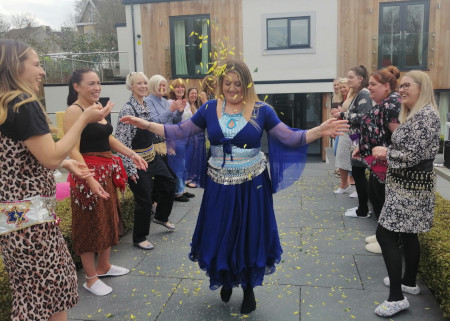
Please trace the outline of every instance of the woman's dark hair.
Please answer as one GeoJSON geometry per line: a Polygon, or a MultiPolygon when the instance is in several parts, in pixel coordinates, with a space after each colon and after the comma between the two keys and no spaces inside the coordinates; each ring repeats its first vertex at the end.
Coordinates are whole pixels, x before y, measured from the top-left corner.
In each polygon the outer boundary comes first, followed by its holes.
{"type": "Polygon", "coordinates": [[[362,81],[360,87],[355,90],[355,94],[359,93],[362,89],[368,87],[368,74],[367,69],[362,65],[360,65],[349,69],[354,72],[357,76],[362,77],[362,81]]]}
{"type": "Polygon", "coordinates": [[[78,98],[78,93],[74,88],[74,84],[80,84],[83,78],[83,75],[90,72],[96,72],[90,68],[84,67],[74,70],[71,76],[70,75],[68,86],[69,84],[69,93],[67,97],[67,106],[71,106],[78,98]]]}
{"type": "Polygon", "coordinates": [[[370,76],[372,77],[378,82],[384,84],[389,83],[390,85],[391,91],[395,91],[397,88],[398,84],[398,80],[400,76],[400,72],[398,68],[394,66],[389,66],[387,67],[376,71],[370,76]]]}

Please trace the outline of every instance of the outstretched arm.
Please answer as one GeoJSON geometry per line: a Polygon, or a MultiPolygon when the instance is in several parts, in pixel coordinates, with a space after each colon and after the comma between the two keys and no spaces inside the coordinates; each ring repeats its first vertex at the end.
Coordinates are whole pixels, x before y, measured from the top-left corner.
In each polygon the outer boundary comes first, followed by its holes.
{"type": "Polygon", "coordinates": [[[306,134],[306,143],[310,144],[309,143],[323,136],[339,135],[343,135],[343,132],[347,132],[349,127],[346,120],[338,120],[335,118],[330,118],[322,123],[322,124],[318,126],[308,130],[306,134]]]}
{"type": "Polygon", "coordinates": [[[125,116],[120,119],[121,122],[135,126],[141,129],[150,131],[162,137],[165,137],[164,126],[164,125],[152,122],[150,122],[146,120],[132,116],[125,116]]]}

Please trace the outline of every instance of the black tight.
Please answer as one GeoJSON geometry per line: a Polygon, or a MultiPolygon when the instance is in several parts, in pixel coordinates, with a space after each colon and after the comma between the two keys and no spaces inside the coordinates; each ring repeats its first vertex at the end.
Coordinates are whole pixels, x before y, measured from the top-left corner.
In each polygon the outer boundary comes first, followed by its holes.
{"type": "Polygon", "coordinates": [[[369,210],[368,205],[368,191],[367,180],[365,174],[365,167],[360,167],[352,166],[352,176],[355,181],[355,185],[358,196],[358,200],[359,204],[356,214],[359,216],[366,216],[369,210]]]}
{"type": "Polygon", "coordinates": [[[388,301],[398,301],[404,299],[401,289],[401,284],[408,286],[415,287],[416,285],[416,279],[420,257],[420,246],[417,234],[415,233],[403,233],[390,231],[379,225],[378,225],[376,233],[377,239],[380,245],[390,281],[390,292],[388,301]],[[405,260],[405,271],[402,279],[402,254],[398,243],[400,236],[402,241],[405,260]]]}

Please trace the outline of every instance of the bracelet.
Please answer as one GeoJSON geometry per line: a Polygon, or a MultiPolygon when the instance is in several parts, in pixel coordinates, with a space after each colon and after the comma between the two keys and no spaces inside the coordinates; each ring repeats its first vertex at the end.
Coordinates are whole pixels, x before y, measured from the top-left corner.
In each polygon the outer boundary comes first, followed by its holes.
{"type": "Polygon", "coordinates": [[[145,130],[149,130],[149,129],[152,124],[150,121],[149,124],[145,130]]]}

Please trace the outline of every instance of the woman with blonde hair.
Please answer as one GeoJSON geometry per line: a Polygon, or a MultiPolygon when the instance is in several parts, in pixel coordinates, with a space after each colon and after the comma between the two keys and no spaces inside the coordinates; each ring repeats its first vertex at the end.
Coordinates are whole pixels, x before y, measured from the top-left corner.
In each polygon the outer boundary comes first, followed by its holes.
{"type": "Polygon", "coordinates": [[[392,134],[390,147],[379,146],[372,148],[372,154],[376,159],[387,160],[388,166],[386,181],[386,192],[385,201],[378,222],[376,237],[381,247],[388,275],[383,281],[386,286],[390,287],[388,299],[375,309],[375,313],[380,316],[389,317],[409,307],[409,302],[402,292],[414,295],[420,294],[420,289],[416,283],[420,254],[420,246],[418,233],[429,231],[432,225],[435,201],[435,174],[433,162],[439,148],[440,122],[437,106],[435,101],[432,83],[428,75],[421,71],[414,70],[404,74],[398,87],[402,102],[399,117],[400,124],[392,134]],[[402,273],[402,252],[405,257],[405,269],[402,273]],[[398,245],[401,238],[403,250],[398,245]]]}
{"type": "Polygon", "coordinates": [[[234,287],[241,286],[244,292],[240,313],[247,314],[255,310],[256,304],[253,288],[263,283],[264,275],[275,272],[275,264],[280,262],[282,252],[274,213],[272,193],[290,185],[298,179],[305,165],[307,144],[319,137],[338,133],[347,130],[346,121],[340,121],[333,118],[310,130],[291,129],[279,120],[273,108],[258,99],[248,67],[241,60],[229,60],[223,67],[218,79],[219,99],[210,101],[196,112],[192,118],[178,125],[161,125],[134,117],[125,117],[120,120],[165,136],[169,145],[175,139],[186,138],[208,130],[212,156],[207,160],[204,146],[200,152],[195,154],[199,172],[195,182],[205,189],[201,207],[191,245],[190,259],[198,262],[200,268],[206,271],[210,279],[210,289],[214,290],[221,287],[220,298],[225,302],[229,301],[234,287]],[[261,151],[261,140],[264,130],[268,131],[269,145],[270,177],[265,155],[261,151]]]}
{"type": "Polygon", "coordinates": [[[37,97],[45,72],[41,67],[38,55],[29,45],[16,40],[0,39],[0,168],[0,251],[2,259],[9,276],[12,298],[11,321],[34,320],[45,320],[58,321],[67,320],[67,311],[78,302],[76,269],[59,228],[59,220],[55,215],[56,200],[55,196],[56,184],[53,169],[63,167],[81,178],[85,179],[92,176],[89,170],[79,162],[65,159],[76,144],[84,128],[89,123],[101,120],[111,111],[112,104],[108,104],[105,108],[92,104],[56,144],[51,135],[47,116],[37,97]]]}
{"type": "MultiPolygon", "coordinates": [[[[351,178],[350,174],[351,170],[351,158],[350,149],[352,144],[348,133],[343,133],[343,135],[339,137],[339,142],[336,149],[336,156],[335,165],[339,172],[340,184],[337,190],[334,191],[335,194],[343,194],[347,192],[351,189],[351,183],[354,183],[351,178]]],[[[340,112],[346,112],[350,104],[354,98],[354,90],[349,88],[347,78],[340,78],[339,87],[343,101],[336,108],[332,109],[332,115],[339,118],[340,112]]]]}
{"type": "MultiPolygon", "coordinates": [[[[129,148],[144,158],[148,165],[147,169],[139,169],[135,167],[131,159],[121,154],[121,158],[128,176],[128,183],[130,188],[133,193],[135,203],[133,233],[132,237],[134,245],[139,248],[146,250],[150,250],[155,247],[147,238],[150,228],[151,216],[151,212],[153,201],[153,192],[156,188],[160,196],[159,201],[155,209],[155,216],[153,221],[171,230],[175,230],[175,225],[168,221],[173,207],[175,184],[175,180],[160,155],[156,153],[153,143],[156,136],[152,133],[123,123],[118,121],[115,134],[116,138],[129,148]]],[[[119,118],[130,115],[147,120],[151,120],[150,111],[144,99],[148,93],[148,80],[145,74],[141,72],[135,72],[128,75],[126,79],[126,88],[131,91],[130,98],[124,105],[119,113],[119,118]]]]}

